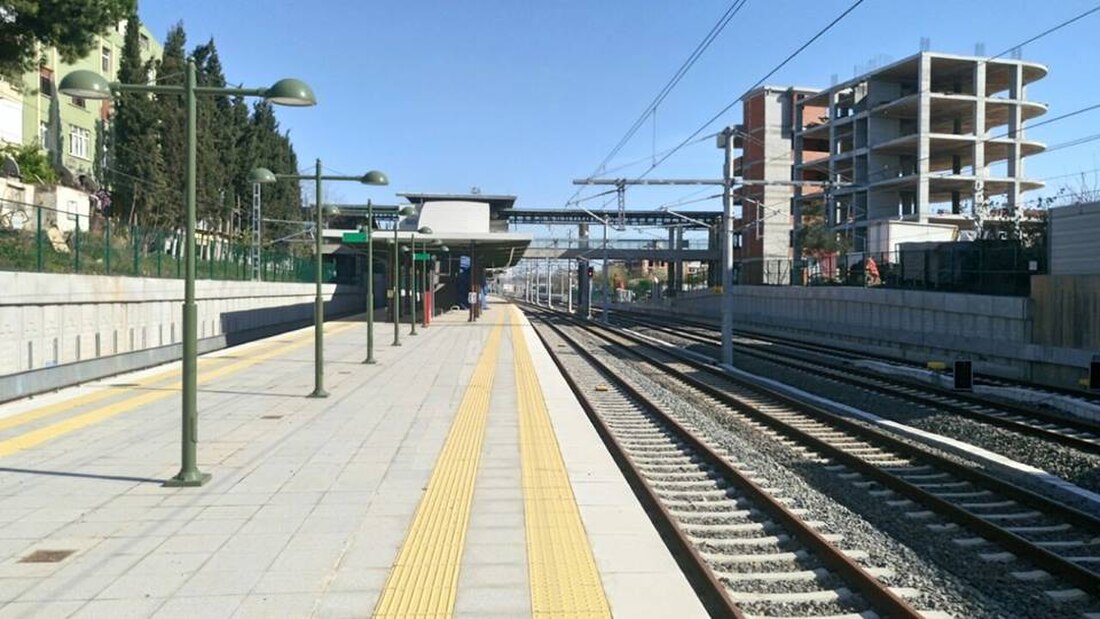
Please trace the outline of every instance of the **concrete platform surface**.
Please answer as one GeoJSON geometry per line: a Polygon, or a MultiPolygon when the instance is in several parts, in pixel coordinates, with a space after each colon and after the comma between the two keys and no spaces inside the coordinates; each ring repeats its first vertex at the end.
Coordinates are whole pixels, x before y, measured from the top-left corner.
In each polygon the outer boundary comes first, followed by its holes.
{"type": "Polygon", "coordinates": [[[365,323],[352,320],[326,324],[326,399],[305,398],[313,390],[312,327],[204,356],[200,361],[199,467],[214,478],[199,489],[162,486],[179,469],[180,405],[178,363],[0,406],[0,617],[511,617],[534,616],[702,617],[703,610],[526,320],[508,304],[494,303],[476,324],[457,311],[437,318],[414,337],[401,325],[401,347],[392,346],[392,323],[376,323],[377,365],[365,365],[365,323]]]}

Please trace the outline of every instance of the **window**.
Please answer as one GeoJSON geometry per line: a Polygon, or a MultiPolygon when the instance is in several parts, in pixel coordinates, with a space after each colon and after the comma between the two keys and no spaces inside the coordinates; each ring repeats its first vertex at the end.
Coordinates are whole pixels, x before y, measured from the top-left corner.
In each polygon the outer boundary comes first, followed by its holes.
{"type": "Polygon", "coordinates": [[[86,101],[83,97],[72,96],[71,101],[73,105],[82,108],[86,108],[86,101]]]}
{"type": "Polygon", "coordinates": [[[54,93],[53,74],[52,70],[45,67],[40,67],[40,84],[39,89],[41,94],[50,97],[52,97],[54,93]]]}
{"type": "Polygon", "coordinates": [[[46,150],[51,150],[52,148],[49,137],[50,135],[48,122],[41,122],[39,128],[39,145],[46,150]]]}
{"type": "Polygon", "coordinates": [[[89,130],[74,125],[71,128],[69,137],[70,141],[69,155],[84,159],[88,159],[89,143],[90,134],[89,130]]]}
{"type": "Polygon", "coordinates": [[[148,51],[149,47],[149,38],[144,34],[140,34],[140,46],[143,51],[148,51]]]}
{"type": "Polygon", "coordinates": [[[111,64],[112,56],[111,49],[108,47],[102,47],[101,52],[101,69],[103,73],[109,76],[111,75],[111,71],[112,63],[111,64]]]}

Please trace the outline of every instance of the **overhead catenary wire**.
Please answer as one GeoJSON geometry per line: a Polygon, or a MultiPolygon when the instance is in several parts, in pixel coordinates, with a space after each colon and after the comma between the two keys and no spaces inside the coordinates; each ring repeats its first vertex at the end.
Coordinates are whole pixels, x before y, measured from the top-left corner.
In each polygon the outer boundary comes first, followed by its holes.
{"type": "MultiPolygon", "coordinates": [[[[730,22],[745,5],[748,0],[735,0],[718,19],[704,37],[653,99],[640,114],[624,135],[589,176],[593,176],[605,170],[607,164],[619,153],[662,103],[730,22]]],[[[566,206],[573,202],[585,187],[581,186],[566,202],[566,206]]]]}
{"type": "MultiPolygon", "coordinates": [[[[796,49],[751,86],[745,90],[746,94],[765,82],[816,41],[823,36],[864,2],[866,0],[855,0],[851,5],[796,49]]],[[[639,176],[638,180],[643,178],[693,140],[708,127],[724,115],[738,103],[744,97],[744,93],[736,98],[708,119],[697,129],[669,152],[658,160],[639,176]]]]}
{"type": "MultiPolygon", "coordinates": [[[[1018,43],[1008,47],[998,54],[981,60],[983,64],[1001,57],[1023,46],[1037,41],[1093,14],[1100,11],[1100,3],[1092,8],[1084,11],[1018,43]]],[[[1094,104],[1057,117],[1045,120],[1039,123],[1022,127],[1021,130],[1032,129],[1070,117],[1100,107],[1100,104],[1094,104]]],[[[880,170],[868,174],[868,183],[886,176],[878,177],[884,172],[880,170]]],[[[764,161],[764,165],[789,156],[785,153],[771,158],[764,161]]],[[[838,173],[839,180],[852,183],[853,179],[838,173]]],[[[1003,135],[984,139],[982,143],[1010,135],[1007,133],[1003,135]]],[[[926,157],[916,161],[917,164],[931,157],[926,157]]],[[[828,157],[822,161],[827,161],[828,157]]]]}

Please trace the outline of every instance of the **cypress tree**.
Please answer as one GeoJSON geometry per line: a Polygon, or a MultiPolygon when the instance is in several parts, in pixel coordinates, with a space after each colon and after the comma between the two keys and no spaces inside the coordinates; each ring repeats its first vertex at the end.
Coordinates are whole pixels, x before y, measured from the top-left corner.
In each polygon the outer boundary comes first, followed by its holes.
{"type": "MultiPolygon", "coordinates": [[[[224,221],[229,215],[235,200],[235,172],[237,165],[237,128],[234,124],[233,100],[226,96],[212,97],[213,107],[210,111],[213,122],[210,128],[214,150],[213,157],[213,184],[218,200],[217,218],[224,221]]],[[[212,38],[208,43],[209,53],[204,62],[204,74],[207,85],[222,87],[226,86],[226,80],[220,59],[212,38]]]]}
{"type": "MultiPolygon", "coordinates": [[[[112,136],[109,141],[108,162],[104,179],[111,188],[113,213],[131,222],[155,220],[158,207],[164,196],[164,164],[157,132],[157,111],[151,98],[145,93],[122,92],[115,99],[116,105],[111,122],[112,136]]],[[[142,60],[139,36],[140,23],[136,14],[129,17],[119,69],[119,80],[124,83],[146,83],[149,79],[150,64],[142,60]]]]}
{"type": "MultiPolygon", "coordinates": [[[[186,163],[186,136],[184,100],[178,93],[156,96],[157,126],[164,164],[166,189],[163,206],[165,217],[164,223],[181,226],[183,218],[186,163]]],[[[185,51],[186,37],[181,21],[170,29],[163,49],[162,57],[157,66],[157,83],[164,85],[179,85],[184,82],[186,67],[185,51]]]]}

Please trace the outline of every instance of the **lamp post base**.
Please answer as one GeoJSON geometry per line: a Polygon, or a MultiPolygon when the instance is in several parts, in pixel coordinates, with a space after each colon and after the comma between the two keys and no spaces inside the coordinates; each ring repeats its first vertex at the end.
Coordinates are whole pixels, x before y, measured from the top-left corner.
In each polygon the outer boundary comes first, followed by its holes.
{"type": "Polygon", "coordinates": [[[182,471],[172,478],[166,481],[163,485],[165,487],[198,487],[203,485],[212,478],[211,474],[201,472],[196,469],[191,471],[182,471]]]}
{"type": "Polygon", "coordinates": [[[363,361],[362,364],[376,364],[377,362],[373,357],[369,357],[363,361]]]}
{"type": "Polygon", "coordinates": [[[306,397],[313,398],[327,398],[330,394],[321,388],[316,389],[310,394],[306,397]]]}

